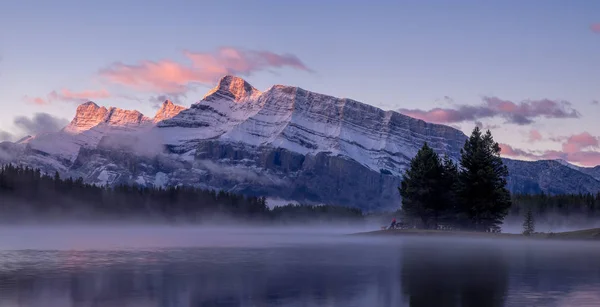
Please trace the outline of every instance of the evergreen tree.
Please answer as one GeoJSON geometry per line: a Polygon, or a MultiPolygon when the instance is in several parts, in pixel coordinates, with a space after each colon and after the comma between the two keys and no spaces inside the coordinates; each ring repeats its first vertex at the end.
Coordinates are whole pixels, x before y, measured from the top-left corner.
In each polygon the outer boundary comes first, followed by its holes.
{"type": "Polygon", "coordinates": [[[498,143],[494,141],[490,131],[482,134],[479,128],[475,127],[470,137],[466,141],[461,153],[458,194],[460,198],[461,206],[460,210],[470,221],[469,227],[482,231],[498,230],[511,205],[510,193],[506,188],[508,172],[500,157],[500,148],[498,143]]]}
{"type": "Polygon", "coordinates": [[[438,155],[425,143],[414,158],[410,161],[410,168],[405,172],[399,189],[402,199],[402,209],[408,216],[412,217],[419,218],[425,228],[437,228],[438,218],[443,206],[441,194],[443,187],[442,183],[443,167],[438,155]]]}
{"type": "Polygon", "coordinates": [[[523,234],[528,236],[529,235],[533,234],[535,231],[535,223],[533,213],[531,209],[527,209],[525,216],[525,219],[523,225],[523,234]]]}
{"type": "Polygon", "coordinates": [[[441,202],[444,206],[441,214],[442,216],[441,221],[448,226],[456,226],[458,220],[460,220],[460,212],[458,209],[458,204],[456,192],[458,185],[458,181],[459,175],[458,166],[452,161],[448,155],[444,155],[442,169],[441,195],[441,202]]]}

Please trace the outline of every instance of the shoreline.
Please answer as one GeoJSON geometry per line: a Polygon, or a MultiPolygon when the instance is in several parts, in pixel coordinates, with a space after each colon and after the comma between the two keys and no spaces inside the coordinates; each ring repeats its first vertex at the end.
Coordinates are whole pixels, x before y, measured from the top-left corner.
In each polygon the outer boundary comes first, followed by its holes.
{"type": "Polygon", "coordinates": [[[490,238],[507,239],[512,238],[538,240],[569,240],[600,241],[600,228],[594,228],[567,232],[547,233],[535,233],[529,236],[526,236],[522,234],[502,233],[477,232],[473,231],[458,231],[436,230],[414,229],[380,230],[349,234],[353,236],[419,236],[452,237],[475,238],[490,238]]]}

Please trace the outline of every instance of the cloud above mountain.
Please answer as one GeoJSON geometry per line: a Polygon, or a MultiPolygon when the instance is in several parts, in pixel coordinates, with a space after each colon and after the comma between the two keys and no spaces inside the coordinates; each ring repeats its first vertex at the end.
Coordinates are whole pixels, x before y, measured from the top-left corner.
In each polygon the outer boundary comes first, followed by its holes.
{"type": "Polygon", "coordinates": [[[55,132],[61,129],[69,123],[66,119],[56,117],[47,113],[35,113],[31,118],[23,116],[17,116],[13,121],[14,126],[22,133],[26,135],[34,135],[47,132],[55,132]]]}
{"type": "Polygon", "coordinates": [[[398,109],[400,113],[416,118],[435,123],[447,124],[468,121],[477,121],[486,118],[500,117],[505,119],[507,123],[522,125],[532,124],[537,118],[579,118],[580,114],[577,110],[573,109],[570,102],[546,99],[536,100],[527,100],[517,103],[495,97],[483,97],[483,102],[479,105],[457,105],[451,108],[435,108],[430,110],[410,109],[398,109]]]}
{"type": "Polygon", "coordinates": [[[100,75],[110,82],[123,85],[138,90],[165,93],[181,93],[187,91],[190,85],[197,84],[213,84],[221,77],[228,74],[248,76],[256,72],[274,68],[281,68],[285,67],[305,71],[311,71],[298,57],[292,54],[278,54],[268,51],[249,50],[231,47],[223,47],[211,52],[195,52],[185,51],[184,55],[190,63],[184,64],[169,60],[152,61],[148,60],[133,64],[115,63],[99,71],[100,75]]]}
{"type": "Polygon", "coordinates": [[[12,141],[14,139],[14,135],[11,133],[6,131],[0,130],[0,142],[5,141],[12,141]]]}
{"type": "Polygon", "coordinates": [[[36,135],[42,133],[55,132],[60,130],[68,124],[68,120],[51,115],[51,114],[40,112],[34,114],[32,117],[20,116],[15,117],[12,122],[13,126],[9,131],[0,130],[0,142],[5,141],[15,141],[22,137],[29,135],[36,135]]]}
{"type": "Polygon", "coordinates": [[[526,150],[515,148],[507,144],[500,144],[502,151],[502,156],[516,158],[525,158],[534,160],[545,159],[563,159],[567,161],[585,166],[595,166],[600,164],[600,151],[598,151],[600,144],[600,139],[587,132],[581,133],[562,138],[554,138],[554,140],[562,139],[563,141],[560,151],[556,150],[547,150],[539,152],[526,151],[526,150]]]}
{"type": "Polygon", "coordinates": [[[530,129],[528,140],[529,138],[529,142],[537,142],[542,140],[543,138],[541,134],[538,130],[534,129],[532,129],[531,131],[530,129]]]}
{"type": "Polygon", "coordinates": [[[83,103],[92,100],[109,98],[112,96],[106,89],[96,90],[72,91],[67,89],[63,89],[59,91],[53,91],[47,94],[46,97],[33,97],[25,96],[25,100],[31,103],[39,105],[45,105],[50,104],[54,102],[66,102],[83,103]]]}

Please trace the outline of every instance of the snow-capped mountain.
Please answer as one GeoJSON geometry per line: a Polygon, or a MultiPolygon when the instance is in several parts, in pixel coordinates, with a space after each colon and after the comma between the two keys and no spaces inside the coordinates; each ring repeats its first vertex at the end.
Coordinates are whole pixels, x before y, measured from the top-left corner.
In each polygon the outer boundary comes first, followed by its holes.
{"type": "MultiPolygon", "coordinates": [[[[400,201],[397,189],[402,174],[424,141],[440,153],[457,159],[466,137],[461,131],[447,126],[428,123],[391,111],[386,111],[357,101],[315,93],[297,87],[277,85],[261,92],[241,78],[226,76],[198,102],[185,109],[166,100],[154,117],[149,118],[136,111],[100,107],[91,101],[79,106],[72,122],[60,132],[30,137],[21,143],[3,143],[0,149],[0,159],[34,166],[49,172],[58,171],[68,176],[83,177],[85,181],[98,184],[189,185],[271,197],[292,201],[326,203],[361,207],[365,209],[398,208],[400,201]]],[[[556,192],[600,191],[600,181],[584,172],[555,162],[551,165],[535,162],[506,160],[512,175],[508,183],[513,191],[556,192]],[[574,184],[567,185],[556,180],[553,176],[567,172],[574,184]]]]}

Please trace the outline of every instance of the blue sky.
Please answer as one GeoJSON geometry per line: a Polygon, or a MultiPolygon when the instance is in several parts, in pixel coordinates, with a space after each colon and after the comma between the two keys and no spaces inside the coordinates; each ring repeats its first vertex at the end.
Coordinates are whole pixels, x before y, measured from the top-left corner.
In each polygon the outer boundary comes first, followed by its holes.
{"type": "Polygon", "coordinates": [[[600,106],[591,102],[600,99],[600,28],[600,2],[596,1],[371,1],[184,1],[120,0],[92,1],[57,0],[53,1],[10,0],[3,1],[0,24],[0,130],[19,134],[13,123],[15,117],[42,112],[70,120],[80,99],[89,98],[103,105],[137,109],[148,115],[154,114],[156,102],[152,98],[168,93],[156,82],[139,87],[114,77],[132,64],[139,69],[126,75],[148,73],[144,65],[172,63],[194,70],[194,82],[182,84],[187,90],[178,90],[181,105],[188,105],[200,99],[213,83],[208,80],[214,75],[200,69],[217,69],[221,62],[203,65],[202,60],[190,61],[185,52],[215,59],[223,46],[241,51],[255,63],[264,51],[279,56],[280,66],[256,65],[244,70],[244,78],[260,90],[275,84],[296,85],[309,90],[357,100],[387,109],[420,112],[422,117],[458,127],[468,133],[476,123],[490,128],[498,141],[507,145],[505,153],[527,158],[561,157],[580,164],[599,164],[598,143],[600,106]],[[432,116],[434,107],[443,114],[453,111],[467,119],[460,121],[432,116]],[[512,103],[508,109],[488,104],[489,98],[512,103]],[[526,114],[527,122],[514,123],[506,118],[526,114]],[[576,111],[576,117],[555,116],[572,111],[576,111]],[[473,110],[464,106],[479,108],[478,114],[462,114],[473,110]],[[287,65],[295,58],[304,66],[287,65]],[[535,104],[545,98],[555,104],[535,104]]]}

